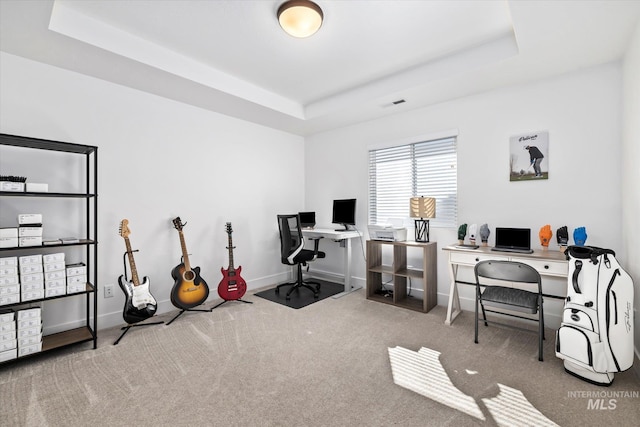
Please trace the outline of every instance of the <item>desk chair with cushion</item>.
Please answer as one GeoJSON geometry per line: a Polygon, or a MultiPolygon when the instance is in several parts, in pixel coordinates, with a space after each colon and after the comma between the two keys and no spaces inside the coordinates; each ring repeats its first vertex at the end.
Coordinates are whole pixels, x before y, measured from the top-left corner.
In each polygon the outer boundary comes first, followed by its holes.
{"type": "Polygon", "coordinates": [[[293,286],[286,294],[286,300],[290,300],[290,295],[296,290],[302,287],[309,289],[314,293],[314,298],[318,298],[319,291],[321,286],[319,282],[309,281],[304,281],[302,274],[302,266],[318,258],[325,258],[325,253],[318,251],[319,245],[319,239],[314,239],[314,250],[304,249],[304,241],[300,224],[300,219],[298,214],[290,215],[277,215],[280,234],[281,248],[281,260],[283,264],[294,266],[297,265],[297,278],[296,282],[286,283],[278,285],[275,292],[279,295],[280,287],[293,286]]]}
{"type": "MultiPolygon", "coordinates": [[[[478,343],[478,305],[481,306],[485,327],[488,323],[501,324],[495,321],[487,321],[486,312],[504,314],[526,320],[535,321],[539,323],[538,333],[539,337],[539,361],[543,361],[544,320],[543,309],[543,300],[540,274],[532,267],[524,263],[509,261],[488,260],[479,262],[474,269],[476,281],[475,326],[475,343],[478,343]],[[537,284],[537,292],[530,291],[513,287],[502,286],[501,282],[537,284]],[[485,306],[525,313],[532,315],[538,313],[538,319],[487,309],[485,306]]],[[[508,324],[501,325],[522,329],[508,324]]]]}

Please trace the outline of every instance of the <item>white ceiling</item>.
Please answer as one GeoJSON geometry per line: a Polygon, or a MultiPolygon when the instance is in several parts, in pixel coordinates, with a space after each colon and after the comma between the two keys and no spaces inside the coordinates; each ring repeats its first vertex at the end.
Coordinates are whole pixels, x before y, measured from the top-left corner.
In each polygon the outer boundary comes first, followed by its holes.
{"type": "Polygon", "coordinates": [[[280,30],[275,11],[284,0],[166,0],[160,1],[80,0],[0,0],[0,50],[10,53],[292,133],[306,135],[509,85],[517,84],[621,59],[640,16],[640,0],[606,1],[453,1],[316,0],[326,16],[320,31],[308,39],[295,39],[280,30]],[[392,105],[401,98],[406,103],[392,105]]]}

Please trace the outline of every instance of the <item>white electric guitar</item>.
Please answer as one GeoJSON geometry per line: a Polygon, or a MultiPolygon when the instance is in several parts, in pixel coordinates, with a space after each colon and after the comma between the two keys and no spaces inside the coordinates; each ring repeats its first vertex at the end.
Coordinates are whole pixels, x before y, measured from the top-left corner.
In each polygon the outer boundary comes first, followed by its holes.
{"type": "Polygon", "coordinates": [[[157,302],[150,292],[149,277],[144,277],[143,282],[140,283],[129,239],[130,232],[127,219],[123,219],[120,224],[119,231],[120,236],[124,238],[132,276],[132,281],[127,281],[124,275],[121,275],[118,280],[120,286],[125,295],[126,299],[123,314],[124,320],[130,324],[139,322],[153,316],[157,309],[157,302]]]}

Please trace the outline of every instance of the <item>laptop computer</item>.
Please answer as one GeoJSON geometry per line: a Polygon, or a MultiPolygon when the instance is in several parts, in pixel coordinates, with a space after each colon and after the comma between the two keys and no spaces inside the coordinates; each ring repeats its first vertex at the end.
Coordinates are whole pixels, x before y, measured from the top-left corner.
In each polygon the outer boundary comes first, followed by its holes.
{"type": "Polygon", "coordinates": [[[509,252],[524,253],[533,253],[531,246],[531,229],[527,228],[507,228],[497,227],[495,235],[495,247],[492,248],[493,251],[509,252]]]}
{"type": "Polygon", "coordinates": [[[315,227],[316,223],[315,212],[299,212],[300,222],[300,224],[301,228],[306,229],[311,229],[315,227]]]}

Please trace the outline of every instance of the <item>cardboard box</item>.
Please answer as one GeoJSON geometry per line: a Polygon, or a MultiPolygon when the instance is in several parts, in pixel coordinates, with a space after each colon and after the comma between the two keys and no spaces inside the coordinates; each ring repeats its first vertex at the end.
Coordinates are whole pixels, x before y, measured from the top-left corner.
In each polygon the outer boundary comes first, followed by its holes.
{"type": "Polygon", "coordinates": [[[31,226],[20,226],[18,229],[18,237],[42,237],[43,231],[43,227],[41,226],[37,227],[31,226]]]}
{"type": "Polygon", "coordinates": [[[11,248],[18,247],[18,243],[19,243],[17,236],[16,238],[0,238],[0,248],[11,248]]]}
{"type": "Polygon", "coordinates": [[[18,236],[18,228],[13,227],[15,228],[0,228],[0,238],[17,238],[18,236]]]}
{"type": "Polygon", "coordinates": [[[19,237],[18,242],[18,246],[21,247],[42,246],[42,237],[19,237]]]}
{"type": "Polygon", "coordinates": [[[41,225],[42,223],[42,214],[19,214],[18,217],[18,224],[21,225],[41,225]]]}
{"type": "Polygon", "coordinates": [[[26,185],[26,191],[29,192],[48,192],[48,184],[46,183],[31,183],[27,182],[26,185]]]}

